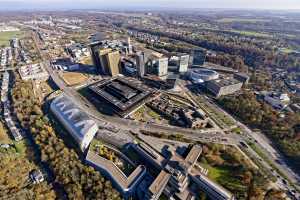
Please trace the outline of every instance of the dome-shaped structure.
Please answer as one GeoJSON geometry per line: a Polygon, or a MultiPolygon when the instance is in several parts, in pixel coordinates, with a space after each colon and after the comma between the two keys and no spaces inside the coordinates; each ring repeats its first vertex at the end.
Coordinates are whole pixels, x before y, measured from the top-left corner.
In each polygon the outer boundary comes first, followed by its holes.
{"type": "Polygon", "coordinates": [[[201,69],[194,69],[189,71],[188,75],[190,80],[194,82],[195,83],[202,83],[207,81],[214,80],[219,78],[219,74],[215,71],[207,69],[199,68],[201,69]]]}

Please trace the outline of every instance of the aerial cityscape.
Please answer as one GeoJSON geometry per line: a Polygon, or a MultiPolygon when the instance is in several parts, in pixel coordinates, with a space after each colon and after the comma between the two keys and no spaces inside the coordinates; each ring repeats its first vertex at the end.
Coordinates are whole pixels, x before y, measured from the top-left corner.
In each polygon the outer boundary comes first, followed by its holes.
{"type": "Polygon", "coordinates": [[[175,0],[136,1],[132,0],[106,2],[89,0],[85,3],[81,1],[55,1],[47,7],[50,1],[10,2],[0,0],[0,200],[120,200],[300,200],[300,2],[289,0],[254,1],[248,4],[233,0],[207,1],[189,0],[185,3],[175,0]]]}

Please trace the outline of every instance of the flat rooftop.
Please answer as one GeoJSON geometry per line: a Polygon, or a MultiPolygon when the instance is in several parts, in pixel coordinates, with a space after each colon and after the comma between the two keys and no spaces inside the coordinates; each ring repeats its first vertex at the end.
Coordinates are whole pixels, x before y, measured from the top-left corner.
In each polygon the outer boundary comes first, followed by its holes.
{"type": "Polygon", "coordinates": [[[171,176],[172,175],[167,172],[163,170],[162,170],[151,185],[150,184],[149,190],[151,193],[152,194],[159,194],[161,190],[162,191],[165,188],[171,176]]]}
{"type": "Polygon", "coordinates": [[[224,79],[212,80],[208,82],[211,83],[221,88],[222,87],[224,87],[237,84],[242,83],[239,81],[235,79],[232,78],[228,79],[224,79]]]}
{"type": "Polygon", "coordinates": [[[128,177],[111,161],[104,158],[89,150],[87,154],[86,159],[89,163],[100,168],[108,173],[116,184],[124,191],[127,191],[133,184],[137,183],[140,178],[142,178],[146,170],[146,169],[143,165],[139,165],[128,177]]]}
{"type": "Polygon", "coordinates": [[[153,90],[149,88],[136,79],[130,78],[121,77],[105,80],[100,81],[88,87],[96,96],[96,97],[109,103],[116,112],[124,112],[133,107],[148,97],[153,93],[153,90]]]}

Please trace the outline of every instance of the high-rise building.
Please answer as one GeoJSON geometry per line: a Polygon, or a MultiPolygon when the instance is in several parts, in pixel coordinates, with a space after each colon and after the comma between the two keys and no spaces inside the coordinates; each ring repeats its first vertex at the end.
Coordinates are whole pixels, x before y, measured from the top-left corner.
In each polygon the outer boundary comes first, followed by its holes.
{"type": "Polygon", "coordinates": [[[98,55],[100,62],[99,70],[101,74],[109,74],[108,65],[109,65],[108,60],[106,55],[111,52],[112,52],[112,49],[108,48],[106,49],[100,49],[99,51],[99,55],[98,55]]]}
{"type": "Polygon", "coordinates": [[[119,51],[112,51],[114,52],[110,52],[105,55],[106,57],[106,58],[108,65],[107,64],[106,68],[108,72],[111,76],[115,76],[119,74],[120,72],[119,68],[120,62],[120,55],[119,51]]]}
{"type": "Polygon", "coordinates": [[[181,73],[187,72],[189,63],[189,60],[190,56],[188,55],[182,55],[181,57],[180,55],[179,63],[179,67],[178,71],[181,73]]]}
{"type": "Polygon", "coordinates": [[[157,64],[157,74],[159,77],[166,76],[168,73],[168,58],[164,57],[163,58],[159,58],[157,64]]]}
{"type": "Polygon", "coordinates": [[[98,72],[98,73],[102,73],[102,71],[100,59],[99,52],[102,45],[102,42],[96,42],[91,44],[90,43],[89,48],[90,52],[93,63],[93,64],[96,68],[98,72]]]}
{"type": "Polygon", "coordinates": [[[195,49],[193,52],[193,65],[198,66],[203,65],[205,61],[206,55],[206,53],[204,49],[195,49]]]}
{"type": "Polygon", "coordinates": [[[131,44],[131,40],[129,36],[127,40],[128,48],[128,53],[131,54],[133,53],[133,46],[131,44]]]}
{"type": "Polygon", "coordinates": [[[136,54],[136,61],[137,73],[138,77],[143,77],[145,74],[145,54],[142,52],[140,52],[136,54]]]}

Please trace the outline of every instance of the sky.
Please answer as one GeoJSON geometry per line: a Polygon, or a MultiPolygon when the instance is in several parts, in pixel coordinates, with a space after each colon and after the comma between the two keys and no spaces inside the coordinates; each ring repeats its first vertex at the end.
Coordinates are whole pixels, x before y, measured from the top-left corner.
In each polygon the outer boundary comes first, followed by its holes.
{"type": "Polygon", "coordinates": [[[168,8],[170,9],[175,8],[212,8],[235,9],[278,9],[282,10],[289,9],[295,9],[300,10],[300,0],[0,0],[0,10],[8,10],[31,9],[43,9],[47,10],[52,9],[96,9],[123,9],[137,8],[135,9],[168,8]]]}

